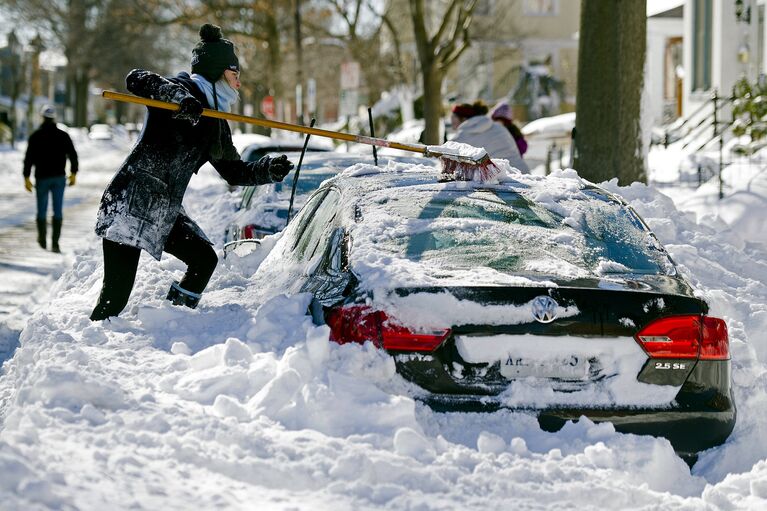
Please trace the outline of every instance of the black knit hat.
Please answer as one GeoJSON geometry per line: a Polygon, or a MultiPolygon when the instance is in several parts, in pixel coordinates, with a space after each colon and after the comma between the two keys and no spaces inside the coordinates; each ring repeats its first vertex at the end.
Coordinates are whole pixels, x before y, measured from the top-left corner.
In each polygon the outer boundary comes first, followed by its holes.
{"type": "Polygon", "coordinates": [[[226,69],[239,71],[239,61],[236,55],[233,43],[227,39],[223,39],[220,27],[210,24],[204,24],[199,31],[201,39],[192,51],[191,69],[193,73],[199,74],[212,83],[218,80],[226,69]]]}

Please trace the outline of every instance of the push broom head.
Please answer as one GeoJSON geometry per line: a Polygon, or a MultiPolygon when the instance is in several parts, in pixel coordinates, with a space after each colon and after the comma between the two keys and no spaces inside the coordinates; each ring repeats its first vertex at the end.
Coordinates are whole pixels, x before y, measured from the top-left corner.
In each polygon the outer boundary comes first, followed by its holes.
{"type": "Polygon", "coordinates": [[[477,148],[466,144],[450,141],[440,146],[427,146],[427,156],[435,156],[440,159],[442,166],[441,179],[445,180],[486,182],[492,180],[500,173],[500,169],[494,164],[485,150],[481,148],[477,148]]]}

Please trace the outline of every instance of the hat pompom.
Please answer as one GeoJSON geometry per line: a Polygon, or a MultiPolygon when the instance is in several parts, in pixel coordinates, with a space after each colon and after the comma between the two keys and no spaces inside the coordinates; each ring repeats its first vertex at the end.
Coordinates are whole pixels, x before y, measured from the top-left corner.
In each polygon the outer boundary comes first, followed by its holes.
{"type": "Polygon", "coordinates": [[[491,118],[495,120],[498,119],[503,119],[511,121],[513,120],[512,111],[508,103],[504,101],[502,101],[495,106],[491,111],[491,118]]]}
{"type": "Polygon", "coordinates": [[[199,32],[202,41],[207,42],[216,42],[222,40],[222,32],[220,27],[212,24],[207,23],[202,25],[199,32]]]}

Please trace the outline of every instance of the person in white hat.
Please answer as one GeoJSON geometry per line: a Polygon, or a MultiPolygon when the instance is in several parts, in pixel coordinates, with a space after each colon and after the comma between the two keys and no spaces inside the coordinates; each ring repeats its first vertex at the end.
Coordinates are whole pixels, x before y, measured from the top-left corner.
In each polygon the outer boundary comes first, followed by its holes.
{"type": "Polygon", "coordinates": [[[53,212],[51,250],[56,253],[60,252],[59,242],[63,220],[63,198],[67,180],[66,171],[66,159],[70,160],[70,173],[68,179],[70,187],[75,184],[78,170],[78,157],[72,141],[68,134],[56,126],[55,120],[56,112],[52,106],[46,104],[41,110],[43,121],[39,128],[30,135],[24,161],[23,173],[26,191],[32,192],[34,187],[37,198],[37,214],[36,219],[38,236],[37,241],[43,249],[47,249],[46,220],[49,196],[52,200],[53,212]],[[30,179],[33,167],[35,180],[34,186],[30,179]]]}

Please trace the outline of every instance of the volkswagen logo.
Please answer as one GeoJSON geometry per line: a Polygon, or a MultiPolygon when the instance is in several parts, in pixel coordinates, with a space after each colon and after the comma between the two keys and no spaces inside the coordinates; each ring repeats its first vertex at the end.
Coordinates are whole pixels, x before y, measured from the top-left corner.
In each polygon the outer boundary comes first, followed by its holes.
{"type": "Polygon", "coordinates": [[[557,316],[559,307],[557,302],[549,296],[537,296],[532,302],[531,308],[533,316],[538,322],[545,323],[549,323],[555,320],[557,316]]]}

